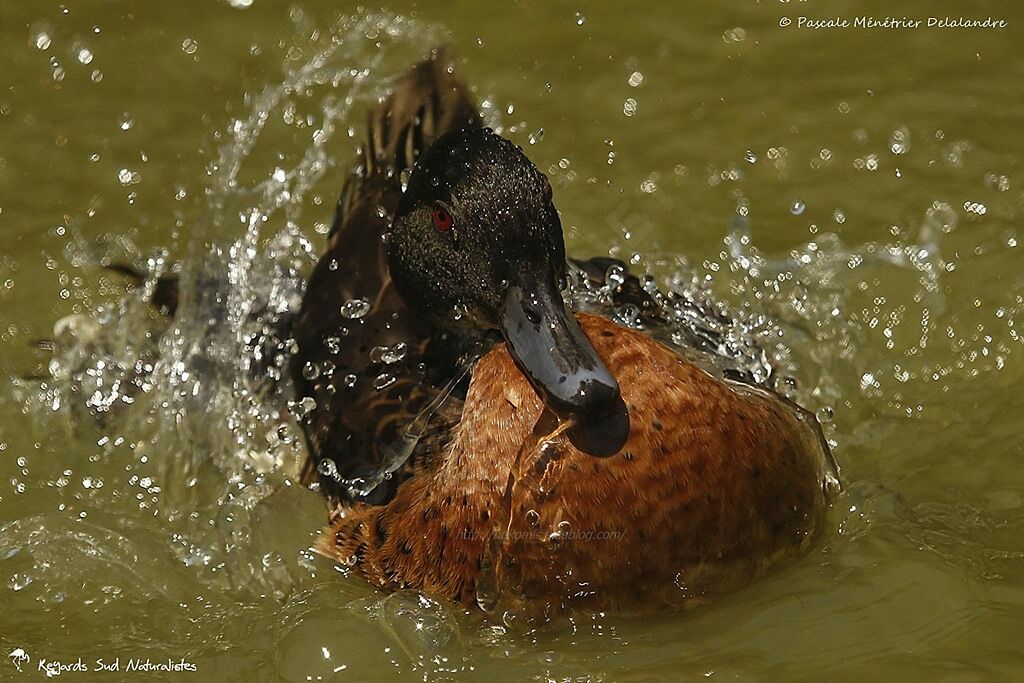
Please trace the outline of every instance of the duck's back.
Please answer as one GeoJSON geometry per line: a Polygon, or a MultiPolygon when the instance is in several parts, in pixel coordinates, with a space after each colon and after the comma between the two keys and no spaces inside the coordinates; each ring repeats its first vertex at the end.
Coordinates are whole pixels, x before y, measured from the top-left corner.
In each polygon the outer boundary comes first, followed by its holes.
{"type": "Polygon", "coordinates": [[[594,316],[580,315],[582,327],[619,383],[632,420],[628,442],[618,454],[601,460],[578,451],[560,431],[502,345],[478,362],[455,439],[434,472],[409,481],[384,508],[354,507],[336,521],[323,540],[321,551],[356,564],[371,581],[389,588],[414,587],[470,601],[488,602],[495,597],[561,605],[635,606],[655,601],[680,601],[744,584],[776,559],[804,548],[822,521],[829,464],[816,424],[774,395],[725,382],[682,360],[675,352],[639,333],[594,316]]]}

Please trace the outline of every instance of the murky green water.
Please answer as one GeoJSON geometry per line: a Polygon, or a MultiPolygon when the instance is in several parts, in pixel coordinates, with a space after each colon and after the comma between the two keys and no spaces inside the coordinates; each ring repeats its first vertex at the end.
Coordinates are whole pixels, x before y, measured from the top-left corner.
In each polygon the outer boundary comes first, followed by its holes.
{"type": "Polygon", "coordinates": [[[1024,12],[1015,1],[992,3],[977,17],[1007,20],[1008,29],[805,29],[797,17],[962,15],[962,3],[803,2],[723,3],[545,3],[399,3],[374,15],[335,3],[255,3],[246,9],[223,2],[73,4],[18,2],[0,5],[0,612],[0,678],[18,677],[12,652],[66,662],[135,657],[192,662],[206,681],[431,678],[634,680],[690,678],[1016,678],[1024,671],[1019,635],[1024,624],[1024,398],[1024,246],[1019,224],[1024,212],[1024,12]],[[584,255],[607,251],[691,286],[702,281],[764,337],[789,391],[822,417],[847,483],[825,536],[809,556],[755,586],[686,613],[636,619],[601,614],[533,632],[402,594],[385,599],[306,550],[325,516],[318,496],[287,482],[301,451],[297,429],[278,397],[257,395],[230,370],[238,352],[225,329],[253,295],[284,297],[281,269],[307,270],[318,251],[369,100],[400,70],[441,41],[451,44],[488,115],[551,176],[571,250],[584,255]],[[169,331],[96,262],[103,258],[185,264],[186,278],[220,273],[228,318],[211,332],[199,304],[169,331]],[[127,364],[201,356],[208,365],[165,367],[151,391],[92,420],[127,364]],[[30,346],[75,312],[81,376],[39,384],[49,358],[30,346]],[[103,327],[89,346],[89,320],[103,327]]]}

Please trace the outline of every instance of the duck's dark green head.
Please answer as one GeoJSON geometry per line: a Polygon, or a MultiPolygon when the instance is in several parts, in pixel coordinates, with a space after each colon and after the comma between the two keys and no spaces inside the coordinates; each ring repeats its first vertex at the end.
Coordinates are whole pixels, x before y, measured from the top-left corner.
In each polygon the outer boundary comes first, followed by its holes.
{"type": "MultiPolygon", "coordinates": [[[[554,413],[588,422],[605,418],[610,412],[625,415],[619,388],[565,304],[560,291],[566,276],[566,257],[560,221],[553,204],[551,185],[518,146],[487,129],[466,129],[441,136],[416,163],[394,220],[388,244],[391,277],[408,306],[431,317],[444,327],[466,331],[499,329],[518,365],[554,413]]],[[[604,436],[608,447],[620,448],[628,432],[628,421],[604,436]]]]}

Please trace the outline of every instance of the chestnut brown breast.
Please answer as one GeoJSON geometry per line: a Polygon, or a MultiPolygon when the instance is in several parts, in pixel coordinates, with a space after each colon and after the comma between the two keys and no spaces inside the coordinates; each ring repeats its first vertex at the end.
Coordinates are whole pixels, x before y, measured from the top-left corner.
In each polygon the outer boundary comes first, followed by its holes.
{"type": "Polygon", "coordinates": [[[619,383],[632,423],[625,448],[609,458],[594,458],[575,449],[515,365],[502,344],[490,351],[476,365],[461,419],[448,451],[434,469],[405,482],[387,506],[352,505],[339,511],[320,540],[319,551],[352,566],[374,584],[388,590],[413,588],[469,603],[541,603],[555,607],[639,607],[652,603],[679,603],[742,585],[779,559],[805,548],[819,527],[826,504],[825,480],[830,461],[814,421],[777,396],[715,378],[649,337],[596,316],[580,314],[581,326],[619,383]]]}

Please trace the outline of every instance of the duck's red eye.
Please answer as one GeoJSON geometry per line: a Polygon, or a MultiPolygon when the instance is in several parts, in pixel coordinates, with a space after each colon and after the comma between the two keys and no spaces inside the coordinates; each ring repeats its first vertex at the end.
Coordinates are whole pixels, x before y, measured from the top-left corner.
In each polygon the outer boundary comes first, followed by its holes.
{"type": "Polygon", "coordinates": [[[453,217],[447,210],[441,207],[436,207],[433,211],[432,215],[434,224],[437,230],[445,232],[451,229],[453,225],[453,217]]]}

